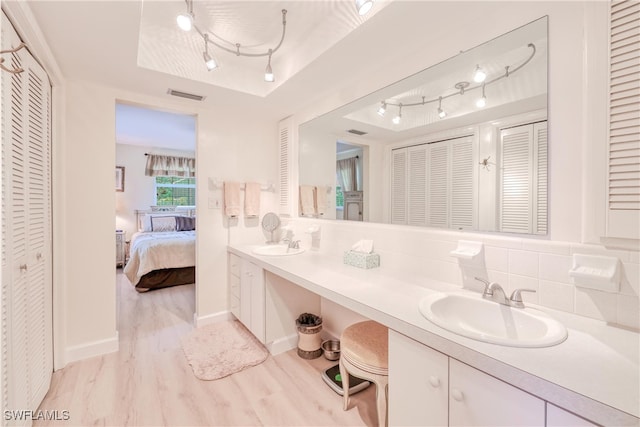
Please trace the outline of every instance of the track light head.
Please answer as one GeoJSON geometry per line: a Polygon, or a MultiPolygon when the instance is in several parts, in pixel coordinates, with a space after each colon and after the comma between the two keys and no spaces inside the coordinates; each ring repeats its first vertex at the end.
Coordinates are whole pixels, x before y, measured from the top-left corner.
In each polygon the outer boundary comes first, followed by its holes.
{"type": "Polygon", "coordinates": [[[439,100],[438,115],[440,119],[441,119],[445,118],[447,114],[446,113],[442,108],[442,98],[440,95],[439,100]]]}
{"type": "Polygon", "coordinates": [[[273,82],[275,81],[275,77],[272,70],[271,63],[272,49],[269,49],[269,57],[267,66],[265,72],[265,81],[268,82],[273,82]]]}
{"type": "Polygon", "coordinates": [[[482,108],[486,106],[485,83],[482,86],[482,97],[480,98],[476,101],[476,105],[478,108],[482,108]]]}
{"type": "Polygon", "coordinates": [[[379,116],[380,115],[382,117],[385,115],[387,106],[386,102],[383,101],[380,107],[377,112],[379,116]]]}
{"type": "Polygon", "coordinates": [[[398,124],[401,122],[402,114],[402,104],[400,104],[399,107],[398,115],[395,116],[392,120],[393,123],[397,125],[398,124]]]}
{"type": "Polygon", "coordinates": [[[477,65],[475,70],[473,80],[474,78],[474,82],[479,83],[481,83],[485,81],[486,77],[486,73],[481,69],[479,65],[477,65]]]}
{"type": "Polygon", "coordinates": [[[215,59],[210,55],[206,52],[204,52],[203,55],[206,67],[207,67],[208,71],[211,71],[218,68],[218,65],[215,59]]]}
{"type": "Polygon", "coordinates": [[[194,18],[192,13],[190,12],[185,12],[185,13],[178,15],[176,19],[178,27],[183,30],[183,31],[188,32],[192,29],[193,25],[194,18]]]}
{"type": "Polygon", "coordinates": [[[371,10],[372,6],[373,6],[374,0],[355,0],[356,9],[357,9],[359,15],[361,16],[365,15],[371,10]]]}

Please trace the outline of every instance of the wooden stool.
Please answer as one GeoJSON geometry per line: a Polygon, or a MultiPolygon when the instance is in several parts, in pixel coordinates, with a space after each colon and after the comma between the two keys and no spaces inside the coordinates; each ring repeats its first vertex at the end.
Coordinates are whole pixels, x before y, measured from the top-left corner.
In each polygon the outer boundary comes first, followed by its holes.
{"type": "Polygon", "coordinates": [[[343,386],[344,410],[347,410],[349,401],[349,373],[357,377],[371,381],[376,385],[376,401],[378,420],[378,426],[387,426],[388,374],[388,328],[374,321],[369,320],[351,325],[344,330],[341,336],[341,355],[339,365],[343,386]]]}

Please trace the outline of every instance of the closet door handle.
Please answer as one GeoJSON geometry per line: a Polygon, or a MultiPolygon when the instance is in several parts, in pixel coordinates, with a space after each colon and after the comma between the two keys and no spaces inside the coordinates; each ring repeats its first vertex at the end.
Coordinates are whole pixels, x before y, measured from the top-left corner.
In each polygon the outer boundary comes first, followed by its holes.
{"type": "Polygon", "coordinates": [[[38,253],[36,254],[36,258],[39,262],[41,260],[43,256],[42,257],[42,253],[38,253]]]}
{"type": "Polygon", "coordinates": [[[28,264],[21,264],[19,268],[21,272],[26,272],[28,268],[27,265],[28,264]]]}

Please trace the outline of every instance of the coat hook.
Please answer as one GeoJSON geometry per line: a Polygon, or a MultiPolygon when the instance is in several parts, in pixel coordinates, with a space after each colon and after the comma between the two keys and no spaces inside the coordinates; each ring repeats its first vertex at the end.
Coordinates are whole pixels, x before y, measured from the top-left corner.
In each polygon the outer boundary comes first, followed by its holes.
{"type": "MultiPolygon", "coordinates": [[[[8,68],[4,65],[3,64],[5,60],[4,58],[0,58],[0,69],[1,69],[8,72],[12,74],[18,74],[24,71],[24,69],[20,68],[10,69],[8,68]]],[[[14,53],[20,50],[21,49],[26,47],[27,46],[23,43],[19,43],[21,44],[17,47],[13,49],[4,50],[0,51],[0,56],[1,54],[10,53],[14,53]]]]}

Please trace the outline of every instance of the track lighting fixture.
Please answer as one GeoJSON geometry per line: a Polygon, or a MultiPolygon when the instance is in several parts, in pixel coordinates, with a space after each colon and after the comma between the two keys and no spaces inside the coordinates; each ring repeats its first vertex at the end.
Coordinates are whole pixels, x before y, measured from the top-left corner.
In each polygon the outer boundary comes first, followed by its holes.
{"type": "Polygon", "coordinates": [[[476,105],[478,108],[482,108],[486,106],[485,86],[485,84],[484,83],[482,86],[482,97],[478,99],[477,98],[476,105]]]}
{"type": "Polygon", "coordinates": [[[477,65],[475,70],[473,79],[475,83],[480,83],[484,82],[486,78],[486,74],[479,65],[477,65]]]}
{"type": "Polygon", "coordinates": [[[442,96],[439,97],[438,115],[440,119],[442,119],[446,117],[446,113],[442,108],[442,96]]]}
{"type": "Polygon", "coordinates": [[[275,81],[271,65],[271,60],[272,56],[281,46],[284,40],[286,32],[286,18],[287,10],[282,9],[282,32],[280,40],[275,47],[269,49],[265,52],[246,52],[240,43],[234,43],[226,41],[209,30],[203,30],[199,28],[195,21],[195,16],[193,12],[193,0],[185,0],[187,7],[186,13],[180,14],[177,18],[177,23],[180,28],[185,31],[189,31],[193,28],[203,37],[205,44],[205,49],[203,53],[203,57],[208,70],[212,70],[219,67],[214,55],[208,51],[208,45],[210,44],[220,49],[236,56],[255,57],[261,57],[268,56],[268,61],[265,73],[265,81],[270,82],[275,81]],[[217,42],[212,39],[221,40],[217,42]]]}
{"type": "Polygon", "coordinates": [[[393,123],[397,125],[398,124],[401,122],[402,114],[402,104],[399,104],[399,109],[398,113],[392,120],[393,123]]]}
{"type": "Polygon", "coordinates": [[[356,9],[357,9],[359,15],[361,16],[365,15],[371,10],[372,6],[373,6],[374,0],[355,0],[356,9]]]}
{"type": "Polygon", "coordinates": [[[203,53],[203,57],[208,71],[211,71],[219,67],[218,66],[217,61],[209,54],[208,49],[208,34],[205,33],[204,37],[205,45],[205,49],[203,53]]]}
{"type": "Polygon", "coordinates": [[[442,109],[442,100],[456,96],[464,96],[467,92],[482,88],[482,97],[476,100],[476,106],[480,108],[486,107],[485,87],[501,80],[509,77],[524,67],[532,60],[536,53],[536,47],[532,42],[526,46],[531,49],[531,54],[521,64],[514,68],[508,65],[504,67],[505,71],[504,73],[488,80],[485,72],[477,64],[474,76],[474,80],[481,83],[475,86],[470,85],[470,83],[465,81],[455,83],[454,87],[457,91],[428,100],[422,95],[422,102],[406,103],[396,103],[383,100],[381,105],[378,110],[378,115],[383,116],[386,109],[389,105],[400,107],[399,114],[393,118],[393,124],[399,124],[401,119],[401,111],[402,107],[410,107],[423,106],[429,103],[433,103],[438,102],[438,108],[437,110],[439,118],[443,119],[447,116],[447,112],[442,109]],[[475,80],[477,78],[481,78],[481,80],[475,80]]]}
{"type": "Polygon", "coordinates": [[[386,102],[383,101],[380,107],[376,113],[382,117],[385,115],[386,110],[387,106],[386,102]]]}
{"type": "Polygon", "coordinates": [[[271,65],[271,59],[272,51],[273,50],[269,49],[269,57],[267,66],[265,72],[265,81],[268,82],[274,82],[275,80],[271,65]]]}

